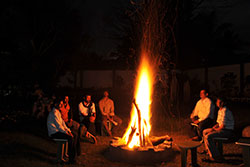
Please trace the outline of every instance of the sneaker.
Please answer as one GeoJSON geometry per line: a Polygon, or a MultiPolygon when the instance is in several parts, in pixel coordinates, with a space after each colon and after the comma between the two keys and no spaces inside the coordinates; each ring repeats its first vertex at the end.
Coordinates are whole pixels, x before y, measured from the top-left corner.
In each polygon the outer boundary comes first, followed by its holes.
{"type": "Polygon", "coordinates": [[[69,160],[67,163],[67,164],[78,165],[80,164],[78,161],[74,160],[69,160]]]}
{"type": "Polygon", "coordinates": [[[97,140],[95,136],[88,132],[87,131],[86,136],[87,138],[91,139],[93,144],[97,144],[97,140]]]}
{"type": "Polygon", "coordinates": [[[68,161],[62,158],[62,159],[56,161],[57,164],[63,164],[68,162],[68,161]]]}
{"type": "Polygon", "coordinates": [[[202,159],[203,162],[214,163],[220,163],[224,162],[224,158],[222,157],[215,158],[209,157],[210,158],[206,158],[202,159]]]}

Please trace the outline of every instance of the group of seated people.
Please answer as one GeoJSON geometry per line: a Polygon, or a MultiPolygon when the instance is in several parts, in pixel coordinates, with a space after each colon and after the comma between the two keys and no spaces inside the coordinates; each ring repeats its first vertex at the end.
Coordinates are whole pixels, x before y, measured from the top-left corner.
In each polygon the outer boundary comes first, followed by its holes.
{"type": "MultiPolygon", "coordinates": [[[[70,112],[69,97],[67,96],[63,99],[56,99],[54,103],[54,107],[48,116],[47,120],[48,134],[51,138],[60,139],[68,139],[68,149],[69,163],[76,163],[75,159],[76,155],[81,155],[80,137],[85,136],[91,138],[96,142],[96,138],[93,134],[89,132],[92,126],[94,126],[95,121],[96,117],[96,111],[94,102],[91,101],[91,95],[86,95],[78,105],[79,115],[79,120],[78,122],[72,119],[72,112],[70,112]]],[[[99,102],[99,108],[102,115],[102,123],[108,134],[108,135],[112,136],[112,132],[107,125],[107,121],[110,121],[110,123],[114,124],[114,131],[121,125],[122,121],[119,117],[115,115],[114,110],[114,102],[108,97],[109,95],[108,91],[104,91],[104,96],[99,102]]]]}
{"type": "Polygon", "coordinates": [[[203,159],[206,161],[219,161],[223,160],[223,156],[220,153],[213,139],[218,137],[231,138],[234,136],[233,129],[234,131],[234,118],[232,113],[226,106],[225,100],[221,97],[217,97],[216,104],[219,110],[218,110],[216,122],[214,122],[215,116],[215,106],[210,98],[208,98],[208,94],[206,90],[204,89],[200,91],[200,97],[201,99],[197,102],[195,107],[190,117],[192,121],[191,125],[196,125],[192,127],[195,133],[195,136],[190,139],[194,140],[204,142],[205,146],[205,150],[201,153],[205,153],[209,155],[209,159],[203,159]]]}

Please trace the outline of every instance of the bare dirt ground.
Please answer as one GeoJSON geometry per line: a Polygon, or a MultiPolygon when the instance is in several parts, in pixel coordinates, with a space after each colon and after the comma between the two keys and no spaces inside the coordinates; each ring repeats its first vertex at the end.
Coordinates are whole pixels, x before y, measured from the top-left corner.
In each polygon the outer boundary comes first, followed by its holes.
{"type": "MultiPolygon", "coordinates": [[[[151,134],[155,136],[170,135],[173,139],[173,148],[176,153],[174,157],[170,159],[166,156],[166,161],[153,164],[147,164],[139,165],[126,162],[116,162],[108,160],[104,155],[109,146],[111,138],[106,136],[97,136],[98,140],[98,144],[92,144],[86,141],[81,143],[82,152],[87,153],[78,157],[79,164],[75,165],[59,165],[55,163],[57,147],[55,142],[48,138],[46,124],[45,122],[29,122],[24,119],[20,125],[12,122],[3,122],[0,125],[0,167],[17,167],[21,166],[25,167],[64,166],[76,166],[99,167],[129,167],[138,166],[147,167],[151,166],[162,167],[181,167],[181,157],[180,152],[176,144],[180,141],[189,140],[188,133],[184,130],[187,125],[182,119],[161,119],[163,115],[160,115],[156,122],[157,127],[153,129],[151,134]],[[34,124],[40,125],[35,127],[34,124]]],[[[243,163],[242,152],[241,148],[233,142],[222,145],[223,147],[225,162],[221,163],[211,163],[203,162],[202,160],[206,155],[197,154],[197,163],[202,167],[235,167],[243,163]]],[[[232,110],[234,113],[236,125],[241,126],[245,123],[249,124],[249,105],[244,106],[240,104],[232,106],[232,110]]],[[[118,136],[122,136],[127,126],[129,114],[124,114],[123,119],[124,124],[119,132],[118,136]]],[[[187,163],[190,167],[191,159],[191,154],[188,150],[187,163]]],[[[204,148],[204,144],[198,148],[198,152],[201,152],[204,148]]],[[[122,113],[129,113],[129,111],[123,111],[122,113]]],[[[183,119],[187,117],[182,115],[183,119]]],[[[242,132],[239,128],[239,134],[242,132]]]]}
{"type": "MultiPolygon", "coordinates": [[[[121,167],[144,166],[175,167],[181,167],[181,156],[179,151],[175,143],[179,141],[188,140],[188,137],[177,133],[173,133],[169,134],[173,139],[173,148],[177,153],[174,158],[169,161],[156,163],[157,164],[147,164],[139,165],[121,162],[117,162],[109,161],[104,155],[105,150],[109,147],[109,145],[111,138],[106,136],[98,136],[98,144],[92,144],[88,142],[82,142],[81,145],[82,151],[87,154],[82,155],[77,158],[79,164],[75,165],[59,165],[55,163],[56,155],[56,144],[44,135],[38,135],[29,133],[14,131],[8,132],[0,132],[0,162],[2,167],[17,166],[33,167],[34,166],[76,166],[99,167],[121,167]]],[[[233,143],[224,144],[224,156],[226,161],[222,163],[210,163],[202,162],[202,158],[206,156],[198,154],[197,159],[199,165],[203,167],[234,167],[238,166],[243,162],[242,159],[241,148],[237,145],[233,143]]],[[[191,162],[190,151],[188,152],[187,163],[189,167],[191,162]]],[[[204,144],[198,148],[198,152],[204,150],[204,144]]],[[[158,135],[168,134],[166,132],[159,132],[158,135]]]]}

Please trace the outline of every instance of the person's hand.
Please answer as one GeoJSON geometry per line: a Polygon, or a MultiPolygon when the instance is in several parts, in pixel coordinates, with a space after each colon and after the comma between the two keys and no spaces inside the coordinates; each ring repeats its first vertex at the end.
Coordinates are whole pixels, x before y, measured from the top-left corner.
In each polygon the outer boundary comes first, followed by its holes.
{"type": "Polygon", "coordinates": [[[74,137],[72,133],[69,131],[68,130],[67,134],[72,137],[74,137]]]}
{"type": "Polygon", "coordinates": [[[194,120],[193,122],[196,124],[200,123],[199,122],[199,120],[194,120]]]}
{"type": "Polygon", "coordinates": [[[95,116],[90,116],[89,119],[90,122],[93,123],[95,122],[95,116]]]}

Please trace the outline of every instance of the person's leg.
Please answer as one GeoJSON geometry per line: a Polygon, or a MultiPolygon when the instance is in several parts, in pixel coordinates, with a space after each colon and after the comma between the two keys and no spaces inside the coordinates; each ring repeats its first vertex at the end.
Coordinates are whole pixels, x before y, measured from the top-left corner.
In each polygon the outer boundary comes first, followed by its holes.
{"type": "Polygon", "coordinates": [[[188,118],[184,120],[184,125],[186,126],[182,127],[186,130],[184,130],[189,137],[192,138],[196,136],[198,136],[197,131],[197,126],[192,125],[193,122],[192,121],[190,118],[188,118]]]}
{"type": "Polygon", "coordinates": [[[116,115],[114,115],[113,118],[114,121],[118,123],[117,127],[118,125],[119,127],[122,123],[122,119],[116,115]]]}
{"type": "Polygon", "coordinates": [[[200,139],[202,139],[203,131],[204,129],[211,128],[213,125],[213,120],[210,118],[208,118],[204,120],[199,123],[198,126],[197,132],[200,139]]]}
{"type": "MultiPolygon", "coordinates": [[[[71,121],[71,125],[70,129],[75,132],[78,133],[79,133],[80,124],[77,122],[73,120],[71,121]]],[[[79,134],[78,135],[79,137],[79,134]]]]}
{"type": "Polygon", "coordinates": [[[83,124],[81,124],[79,130],[79,138],[85,137],[86,135],[87,129],[85,125],[83,124]]]}
{"type": "Polygon", "coordinates": [[[113,126],[113,130],[112,130],[114,134],[117,134],[119,128],[122,123],[122,119],[119,117],[115,115],[114,114],[113,119],[114,121],[118,123],[118,124],[113,126]]]}
{"type": "Polygon", "coordinates": [[[73,141],[73,145],[75,153],[79,156],[80,154],[81,156],[81,148],[80,141],[79,132],[77,131],[72,131],[73,137],[74,135],[73,141]]]}
{"type": "Polygon", "coordinates": [[[107,116],[103,115],[102,118],[102,124],[109,135],[110,136],[112,136],[112,134],[108,127],[107,122],[108,121],[107,116]]]}
{"type": "Polygon", "coordinates": [[[223,158],[222,157],[222,156],[219,151],[213,139],[217,137],[231,137],[233,135],[232,131],[225,130],[222,130],[218,131],[213,131],[209,133],[204,136],[204,140],[206,148],[208,148],[208,152],[210,156],[211,157],[216,160],[217,159],[223,158]]]}
{"type": "Polygon", "coordinates": [[[213,131],[213,129],[211,128],[207,128],[209,129],[204,129],[203,132],[204,143],[206,151],[208,151],[208,147],[207,146],[208,142],[207,139],[207,135],[213,131]]]}
{"type": "Polygon", "coordinates": [[[71,162],[75,160],[75,148],[73,143],[73,139],[72,136],[70,136],[64,133],[58,132],[56,133],[51,135],[52,138],[65,139],[69,140],[68,141],[68,147],[69,157],[69,161],[71,162]]]}

